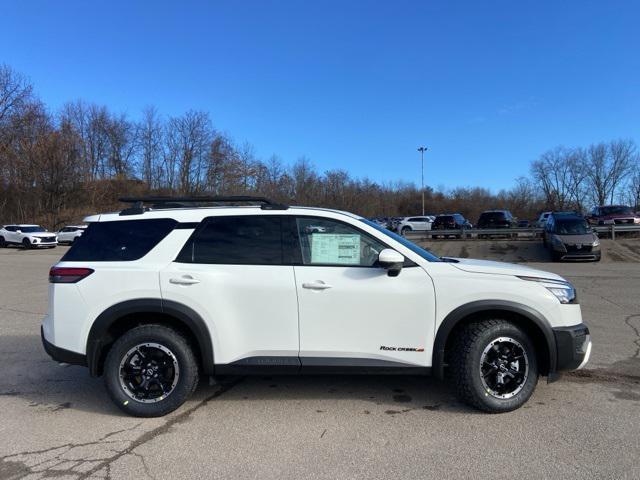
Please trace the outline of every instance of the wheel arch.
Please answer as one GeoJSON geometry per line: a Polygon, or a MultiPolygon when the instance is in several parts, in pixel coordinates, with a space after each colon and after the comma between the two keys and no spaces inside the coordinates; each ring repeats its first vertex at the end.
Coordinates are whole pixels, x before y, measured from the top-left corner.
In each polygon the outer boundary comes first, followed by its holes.
{"type": "Polygon", "coordinates": [[[90,330],[86,346],[87,364],[92,376],[100,376],[108,350],[115,340],[125,332],[137,326],[147,324],[156,323],[172,327],[187,337],[194,348],[196,356],[204,374],[211,376],[214,372],[213,349],[211,336],[205,323],[199,314],[190,308],[177,302],[151,298],[131,300],[119,303],[108,308],[97,317],[90,330]]]}
{"type": "Polygon", "coordinates": [[[432,365],[433,374],[441,380],[444,376],[444,369],[446,362],[446,354],[449,343],[454,337],[456,330],[467,323],[477,319],[497,316],[512,321],[523,328],[532,339],[537,353],[540,365],[540,373],[544,375],[551,375],[556,372],[557,358],[557,353],[555,337],[549,322],[543,315],[536,310],[524,304],[500,300],[484,300],[469,303],[456,308],[447,315],[438,328],[434,342],[432,365]]]}

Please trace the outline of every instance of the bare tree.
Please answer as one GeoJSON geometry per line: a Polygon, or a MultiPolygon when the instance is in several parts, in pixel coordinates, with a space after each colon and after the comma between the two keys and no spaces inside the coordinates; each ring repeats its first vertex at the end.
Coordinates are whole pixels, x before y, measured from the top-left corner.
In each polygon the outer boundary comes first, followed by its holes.
{"type": "Polygon", "coordinates": [[[573,184],[572,183],[572,172],[571,163],[572,151],[560,146],[552,150],[546,152],[537,160],[532,163],[531,168],[531,173],[533,178],[537,183],[543,192],[546,198],[547,208],[564,210],[569,206],[571,201],[573,184]]]}
{"type": "Polygon", "coordinates": [[[588,148],[586,157],[586,178],[588,186],[592,194],[592,200],[599,205],[604,205],[608,202],[613,203],[615,195],[617,194],[622,181],[629,170],[636,147],[634,142],[630,140],[617,140],[609,143],[608,145],[603,143],[592,145],[588,148]]]}
{"type": "Polygon", "coordinates": [[[160,171],[161,167],[161,162],[163,135],[163,130],[161,121],[158,113],[155,107],[148,107],[143,110],[143,117],[138,127],[138,137],[140,157],[139,169],[143,180],[146,184],[148,189],[160,188],[162,175],[160,171]]]}

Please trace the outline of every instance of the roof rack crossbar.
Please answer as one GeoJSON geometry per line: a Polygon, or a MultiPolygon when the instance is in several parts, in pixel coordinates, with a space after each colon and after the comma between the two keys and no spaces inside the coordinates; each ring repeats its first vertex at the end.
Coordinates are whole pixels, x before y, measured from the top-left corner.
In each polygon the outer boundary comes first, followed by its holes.
{"type": "Polygon", "coordinates": [[[286,210],[289,206],[276,203],[265,197],[257,196],[252,196],[237,195],[233,196],[158,196],[136,197],[122,197],[118,199],[120,202],[133,204],[133,207],[125,210],[120,213],[127,215],[144,213],[144,204],[151,204],[153,208],[159,209],[164,208],[189,208],[188,204],[209,203],[260,203],[263,210],[286,210]]]}

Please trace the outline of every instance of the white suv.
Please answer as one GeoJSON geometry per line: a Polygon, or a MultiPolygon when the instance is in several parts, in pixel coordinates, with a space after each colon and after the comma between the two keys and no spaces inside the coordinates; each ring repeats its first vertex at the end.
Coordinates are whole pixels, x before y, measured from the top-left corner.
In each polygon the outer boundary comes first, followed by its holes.
{"type": "Polygon", "coordinates": [[[405,217],[401,219],[398,223],[396,227],[397,232],[403,235],[409,232],[414,231],[424,231],[431,230],[432,225],[435,219],[435,216],[416,216],[412,217],[405,217]]]}
{"type": "Polygon", "coordinates": [[[80,225],[78,226],[66,226],[57,232],[58,242],[59,243],[73,244],[83,233],[87,227],[86,225],[80,225]]]}
{"type": "Polygon", "coordinates": [[[588,360],[592,344],[572,285],[558,275],[516,265],[466,259],[439,258],[398,235],[356,215],[327,209],[282,206],[257,197],[152,198],[122,200],[136,203],[125,211],[88,217],[89,227],[51,271],[49,310],[41,325],[45,350],[57,361],[87,366],[93,376],[103,375],[109,395],[121,409],[136,416],[159,416],[178,408],[196,388],[198,377],[246,374],[349,373],[382,373],[451,374],[459,396],[468,403],[488,412],[505,412],[520,407],[531,395],[541,374],[555,380],[560,370],[581,368],[588,360]],[[254,202],[261,206],[185,206],[189,204],[254,202]]]}
{"type": "Polygon", "coordinates": [[[12,245],[16,245],[21,246],[27,249],[34,248],[53,248],[57,246],[57,238],[55,233],[48,232],[46,229],[38,225],[26,224],[13,224],[11,225],[6,225],[0,229],[0,248],[12,245]]]}

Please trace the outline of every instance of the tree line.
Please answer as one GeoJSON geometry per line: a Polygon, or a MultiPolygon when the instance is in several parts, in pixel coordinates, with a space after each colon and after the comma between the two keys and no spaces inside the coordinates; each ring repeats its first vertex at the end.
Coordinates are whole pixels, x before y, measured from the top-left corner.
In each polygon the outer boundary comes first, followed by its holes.
{"type": "MultiPolygon", "coordinates": [[[[164,116],[154,107],[146,108],[136,120],[103,106],[77,100],[68,103],[55,113],[49,111],[26,78],[6,65],[0,65],[0,223],[21,222],[41,223],[53,229],[65,224],[79,222],[86,214],[121,208],[116,199],[124,195],[186,195],[209,194],[217,195],[250,194],[266,196],[280,202],[350,210],[368,217],[416,215],[421,212],[421,191],[415,184],[407,182],[375,182],[366,178],[353,178],[344,168],[319,172],[310,159],[303,156],[288,164],[275,155],[265,159],[258,158],[250,144],[238,144],[215,128],[208,112],[193,109],[177,116],[164,116]]],[[[460,212],[474,222],[484,209],[507,208],[520,218],[534,218],[541,211],[549,209],[584,209],[593,204],[604,204],[616,201],[631,203],[637,209],[640,202],[640,163],[635,143],[630,140],[618,140],[582,148],[571,149],[560,147],[545,153],[532,162],[530,176],[517,179],[513,188],[495,193],[481,187],[462,187],[446,190],[424,189],[428,213],[460,212]]]]}

